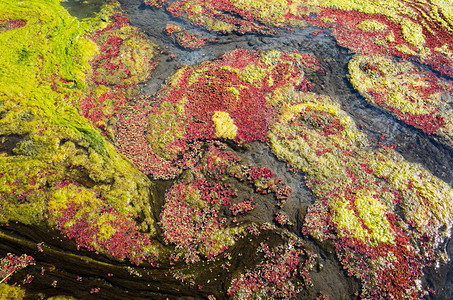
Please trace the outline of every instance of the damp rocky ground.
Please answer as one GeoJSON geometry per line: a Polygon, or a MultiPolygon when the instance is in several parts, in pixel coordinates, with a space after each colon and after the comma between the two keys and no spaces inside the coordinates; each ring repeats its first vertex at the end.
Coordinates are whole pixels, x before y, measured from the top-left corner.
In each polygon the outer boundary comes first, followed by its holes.
{"type": "MultiPolygon", "coordinates": [[[[347,50],[338,46],[328,31],[312,34],[317,28],[282,30],[275,36],[266,36],[254,34],[236,35],[237,34],[217,35],[174,18],[162,8],[152,8],[137,0],[130,1],[120,0],[122,9],[126,12],[132,25],[141,29],[149,39],[159,46],[163,53],[150,81],[140,86],[142,94],[152,94],[157,92],[166,79],[181,66],[196,64],[219,56],[230,50],[240,48],[256,50],[275,49],[285,51],[299,51],[312,55],[318,59],[326,74],[314,73],[305,75],[314,84],[313,92],[329,95],[340,102],[342,106],[369,137],[370,143],[377,146],[378,142],[393,144],[406,160],[420,164],[453,187],[453,149],[438,142],[436,138],[405,124],[365,101],[350,85],[347,78],[347,64],[352,56],[347,50]],[[167,23],[179,25],[213,41],[200,49],[188,50],[179,46],[172,37],[165,34],[164,29],[167,23]]],[[[35,251],[36,241],[42,241],[55,256],[36,253],[36,259],[41,262],[35,269],[37,279],[27,287],[35,293],[27,295],[31,299],[67,294],[88,299],[85,293],[95,287],[103,289],[102,299],[203,299],[206,293],[199,293],[195,287],[189,287],[170,277],[164,278],[161,272],[137,274],[134,278],[125,273],[123,266],[105,257],[87,251],[81,255],[69,254],[77,248],[73,242],[63,238],[51,238],[48,229],[31,229],[19,224],[11,224],[2,231],[10,234],[8,238],[3,237],[0,247],[3,251],[19,247],[21,251],[35,251]],[[53,283],[39,281],[38,270],[55,275],[44,280],[57,281],[54,288],[49,288],[53,283]],[[116,274],[112,278],[109,273],[116,274]],[[83,277],[80,281],[77,276],[83,277]]],[[[286,163],[278,160],[265,144],[254,142],[243,148],[232,147],[228,149],[249,165],[267,167],[293,190],[282,209],[294,224],[287,228],[295,234],[304,238],[307,246],[320,258],[314,271],[310,273],[314,287],[299,294],[297,299],[315,299],[321,290],[334,299],[357,299],[359,292],[359,284],[352,277],[348,277],[336,259],[334,247],[330,242],[320,244],[301,235],[302,220],[307,209],[315,200],[305,185],[303,173],[290,171],[286,163]]],[[[453,263],[425,269],[424,283],[436,291],[429,299],[453,299],[453,263]]],[[[257,209],[242,221],[272,222],[276,208],[270,197],[263,196],[254,199],[258,204],[257,209]]],[[[81,18],[88,17],[102,5],[102,1],[71,1],[63,3],[71,13],[81,18]]],[[[157,203],[163,204],[165,193],[173,182],[157,181],[157,203]]],[[[210,275],[221,283],[209,287],[219,300],[226,296],[215,292],[214,288],[223,288],[228,279],[219,273],[210,275]]],[[[236,182],[237,197],[250,197],[248,188],[236,182]]],[[[445,247],[449,256],[453,258],[453,242],[447,242],[445,247]]],[[[231,262],[238,265],[243,263],[241,257],[248,257],[245,252],[231,262]]],[[[232,254],[239,254],[243,245],[238,244],[230,250],[232,254]]],[[[242,243],[259,243],[258,239],[242,243]]],[[[100,297],[92,295],[93,300],[100,297]]],[[[5,149],[9,146],[2,144],[5,149]]]]}

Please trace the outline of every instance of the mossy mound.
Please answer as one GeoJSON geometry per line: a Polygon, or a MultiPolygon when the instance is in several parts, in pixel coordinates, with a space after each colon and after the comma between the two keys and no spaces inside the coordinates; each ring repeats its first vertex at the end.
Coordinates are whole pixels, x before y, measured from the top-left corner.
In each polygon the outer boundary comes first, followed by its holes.
{"type": "MultiPolygon", "coordinates": [[[[55,190],[68,184],[77,186],[86,193],[77,194],[80,203],[98,211],[100,215],[113,211],[110,215],[120,218],[141,219],[140,229],[155,235],[155,223],[148,208],[151,182],[120,155],[92,126],[88,120],[80,116],[74,104],[84,95],[91,69],[89,62],[99,49],[86,35],[91,31],[106,25],[100,17],[81,21],[69,15],[60,5],[58,1],[37,2],[33,1],[14,2],[7,1],[0,4],[0,18],[25,20],[26,25],[0,33],[0,47],[2,54],[0,61],[0,117],[1,154],[0,159],[0,198],[2,209],[0,216],[2,225],[14,221],[32,225],[42,224],[43,220],[53,227],[60,212],[72,198],[68,194],[56,198],[55,190]]],[[[96,250],[103,251],[102,247],[91,244],[96,250]]],[[[65,224],[65,229],[71,228],[72,224],[65,224]]]]}
{"type": "Polygon", "coordinates": [[[433,262],[447,260],[441,244],[450,237],[450,230],[453,223],[452,214],[453,191],[446,183],[438,179],[420,166],[406,161],[396,152],[388,147],[377,150],[370,149],[365,135],[359,131],[351,118],[329,97],[296,92],[290,90],[282,97],[289,102],[282,110],[269,135],[271,146],[276,155],[307,174],[307,185],[319,200],[307,211],[303,232],[320,241],[335,239],[337,255],[349,273],[362,281],[364,297],[415,297],[422,292],[419,283],[423,267],[433,262]],[[402,275],[398,269],[411,270],[402,275]]]}
{"type": "Polygon", "coordinates": [[[452,97],[453,87],[450,82],[439,78],[434,74],[417,68],[410,62],[397,62],[387,56],[373,56],[357,55],[348,64],[350,82],[368,102],[372,103],[391,113],[396,117],[406,123],[420,129],[429,134],[435,134],[441,136],[446,144],[453,146],[452,110],[447,100],[452,97]]]}
{"type": "Polygon", "coordinates": [[[99,50],[90,62],[92,69],[85,94],[75,105],[79,107],[81,115],[90,120],[92,124],[109,134],[113,116],[126,108],[128,103],[140,94],[137,85],[150,79],[151,73],[154,69],[159,55],[157,45],[146,39],[136,28],[129,25],[129,21],[118,5],[110,5],[104,7],[97,16],[103,20],[94,31],[90,32],[88,36],[97,46],[99,50]]]}
{"type": "Polygon", "coordinates": [[[277,93],[280,88],[288,86],[298,86],[305,82],[304,69],[318,69],[316,60],[309,56],[301,53],[288,53],[272,50],[260,52],[239,49],[227,53],[218,59],[191,66],[181,68],[167,80],[166,84],[158,93],[154,106],[150,108],[149,98],[145,98],[121,116],[117,126],[118,128],[116,138],[118,148],[142,171],[156,178],[172,178],[191,165],[188,159],[179,157],[181,153],[187,152],[193,141],[220,138],[231,139],[237,143],[247,143],[253,141],[266,141],[268,128],[274,121],[278,103],[267,101],[273,93],[277,93]],[[146,132],[135,130],[139,127],[147,128],[146,132]]]}

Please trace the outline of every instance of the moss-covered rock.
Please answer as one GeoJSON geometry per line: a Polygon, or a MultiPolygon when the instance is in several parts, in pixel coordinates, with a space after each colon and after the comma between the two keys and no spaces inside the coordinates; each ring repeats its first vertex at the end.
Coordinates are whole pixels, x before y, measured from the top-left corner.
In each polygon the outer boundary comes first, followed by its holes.
{"type": "MultiPolygon", "coordinates": [[[[0,59],[0,97],[1,107],[0,134],[2,141],[2,152],[0,158],[0,201],[2,206],[1,217],[2,224],[14,221],[36,226],[47,219],[50,225],[54,225],[62,210],[68,209],[67,203],[72,202],[103,214],[102,209],[112,209],[116,218],[141,219],[140,228],[152,236],[155,232],[155,222],[148,205],[152,198],[150,181],[130,164],[86,119],[79,115],[76,105],[86,91],[88,77],[91,71],[90,61],[97,52],[98,47],[86,36],[89,32],[106,25],[99,17],[80,21],[68,14],[57,1],[39,2],[33,1],[15,2],[7,1],[0,4],[0,15],[2,19],[19,19],[25,22],[25,26],[4,31],[0,35],[0,48],[3,54],[0,59]],[[61,193],[59,186],[77,185],[83,192],[61,193]]],[[[65,229],[72,226],[65,223],[65,229]]]]}
{"type": "Polygon", "coordinates": [[[438,77],[433,73],[422,71],[409,62],[396,62],[388,56],[376,56],[357,55],[348,64],[350,82],[359,93],[369,102],[375,104],[404,122],[422,130],[429,134],[435,134],[440,136],[446,144],[453,146],[453,138],[452,111],[447,101],[452,92],[451,83],[438,77]]]}
{"type": "Polygon", "coordinates": [[[418,165],[405,161],[400,154],[387,147],[380,150],[371,149],[364,134],[358,130],[353,120],[329,97],[289,91],[279,96],[279,102],[288,99],[288,104],[282,108],[279,118],[269,133],[270,145],[277,156],[307,174],[307,185],[318,199],[305,216],[303,232],[310,235],[321,242],[328,239],[336,239],[336,252],[348,272],[362,281],[364,295],[414,296],[422,292],[418,283],[424,266],[434,261],[446,261],[445,251],[440,245],[448,239],[453,222],[451,209],[453,201],[453,189],[418,165]],[[401,274],[396,271],[401,268],[410,268],[412,272],[401,274]]]}

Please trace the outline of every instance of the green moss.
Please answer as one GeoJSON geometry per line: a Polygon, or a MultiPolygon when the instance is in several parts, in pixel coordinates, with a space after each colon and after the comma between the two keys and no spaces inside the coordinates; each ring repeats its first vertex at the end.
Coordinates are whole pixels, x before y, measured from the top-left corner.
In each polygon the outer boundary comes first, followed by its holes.
{"type": "Polygon", "coordinates": [[[88,62],[92,57],[96,48],[92,42],[82,36],[94,26],[94,21],[83,23],[72,17],[59,5],[59,1],[49,1],[45,2],[27,1],[20,2],[10,1],[0,2],[0,16],[4,19],[17,18],[26,20],[28,24],[23,27],[3,32],[0,37],[0,50],[3,54],[0,58],[0,100],[5,101],[3,110],[8,110],[7,118],[1,120],[3,133],[35,132],[44,127],[40,120],[45,120],[47,127],[63,127],[66,134],[93,144],[98,150],[102,150],[102,138],[90,128],[89,124],[79,116],[76,109],[72,106],[71,100],[81,96],[81,88],[85,86],[86,73],[91,69],[88,62]],[[34,121],[28,121],[20,118],[25,106],[34,117],[34,121]]]}
{"type": "Polygon", "coordinates": [[[39,224],[42,220],[45,213],[46,203],[46,196],[44,192],[40,191],[34,191],[26,196],[26,201],[22,200],[17,201],[17,198],[11,197],[6,197],[0,198],[0,207],[2,207],[0,214],[0,224],[11,222],[19,222],[28,225],[32,225],[39,224]]]}
{"type": "Polygon", "coordinates": [[[421,49],[425,44],[425,37],[423,33],[423,29],[421,25],[410,20],[411,19],[404,18],[402,22],[401,23],[401,27],[403,38],[416,48],[421,49]]]}
{"type": "Polygon", "coordinates": [[[241,70],[228,66],[222,66],[220,67],[221,69],[230,71],[236,73],[240,79],[251,84],[257,85],[258,87],[261,85],[261,81],[265,76],[266,78],[266,70],[263,70],[263,68],[254,64],[249,64],[241,70]]]}
{"type": "MultiPolygon", "coordinates": [[[[84,96],[87,76],[92,70],[88,62],[97,51],[94,43],[85,37],[90,32],[103,27],[115,8],[110,6],[102,11],[99,17],[80,21],[68,14],[57,0],[41,1],[20,1],[0,1],[0,19],[23,19],[28,23],[23,27],[0,32],[0,111],[3,117],[0,121],[0,135],[4,139],[19,136],[16,145],[10,145],[9,154],[0,154],[0,195],[3,209],[0,218],[0,222],[19,221],[26,224],[36,224],[42,222],[43,212],[55,211],[59,206],[63,207],[68,202],[83,196],[87,206],[93,208],[100,205],[98,196],[102,197],[120,213],[130,216],[144,215],[145,219],[140,225],[142,229],[155,233],[154,220],[149,210],[150,182],[116,151],[92,126],[89,121],[79,115],[74,105],[84,96]],[[81,184],[80,190],[92,189],[91,193],[78,195],[67,193],[59,196],[51,187],[67,179],[81,184]],[[50,206],[46,207],[45,199],[51,199],[50,206]]],[[[135,45],[132,38],[126,46],[135,45]]],[[[137,72],[137,78],[141,78],[142,71],[137,72]]]]}
{"type": "Polygon", "coordinates": [[[184,102],[182,99],[181,103],[176,103],[176,104],[165,101],[159,107],[159,113],[153,113],[149,114],[149,128],[147,138],[150,145],[158,156],[168,159],[174,159],[181,149],[171,147],[172,143],[182,138],[185,133],[185,125],[183,121],[185,117],[184,112],[184,108],[182,104],[184,102]]]}
{"type": "Polygon", "coordinates": [[[372,56],[358,55],[353,58],[348,65],[350,83],[370,102],[376,102],[374,97],[371,92],[378,91],[385,103],[380,103],[381,106],[389,106],[403,113],[409,113],[415,115],[419,115],[433,113],[437,108],[440,102],[440,96],[437,92],[430,95],[421,95],[416,88],[426,88],[429,84],[427,80],[421,75],[414,72],[415,68],[411,63],[394,63],[391,58],[386,56],[372,56]]]}
{"type": "Polygon", "coordinates": [[[234,121],[230,116],[228,112],[220,111],[215,111],[213,116],[212,119],[214,123],[215,127],[215,132],[216,136],[221,137],[219,138],[233,139],[236,137],[237,131],[237,127],[234,123],[234,121]]]}
{"type": "Polygon", "coordinates": [[[19,300],[23,299],[25,292],[26,291],[19,286],[12,286],[5,283],[0,283],[0,298],[3,299],[10,299],[19,300]]]}
{"type": "Polygon", "coordinates": [[[234,95],[235,95],[236,98],[239,102],[239,96],[240,92],[236,87],[230,86],[225,88],[232,93],[234,95]]]}
{"type": "MultiPolygon", "coordinates": [[[[267,1],[263,0],[245,0],[233,2],[236,6],[240,8],[248,11],[252,11],[260,20],[265,20],[275,25],[277,25],[285,21],[284,17],[288,10],[288,4],[286,0],[267,1]]],[[[297,3],[299,1],[293,1],[297,3]]]]}
{"type": "Polygon", "coordinates": [[[365,20],[361,22],[357,25],[357,26],[364,31],[369,32],[381,32],[386,30],[387,28],[388,27],[384,24],[378,21],[374,20],[365,20]]]}
{"type": "Polygon", "coordinates": [[[404,161],[403,157],[395,152],[390,152],[382,151],[379,155],[376,160],[370,163],[377,176],[388,178],[389,184],[403,194],[403,200],[401,206],[407,220],[413,222],[416,228],[419,232],[428,236],[436,236],[440,230],[440,236],[444,238],[449,237],[449,229],[453,221],[453,191],[447,184],[430,173],[418,165],[404,161]]]}

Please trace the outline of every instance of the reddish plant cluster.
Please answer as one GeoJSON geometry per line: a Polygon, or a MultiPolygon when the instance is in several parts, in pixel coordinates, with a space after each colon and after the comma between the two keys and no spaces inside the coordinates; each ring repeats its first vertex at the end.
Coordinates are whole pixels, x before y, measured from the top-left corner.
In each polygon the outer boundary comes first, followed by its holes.
{"type": "Polygon", "coordinates": [[[319,131],[322,135],[326,136],[335,134],[344,130],[344,126],[341,123],[339,119],[334,117],[327,112],[323,111],[316,110],[309,108],[307,108],[301,119],[297,121],[295,121],[295,125],[302,123],[309,128],[319,131]]]}
{"type": "MultiPolygon", "coordinates": [[[[131,78],[133,70],[130,69],[130,64],[127,60],[134,61],[133,52],[132,48],[126,46],[126,42],[131,39],[135,39],[143,44],[135,46],[140,47],[147,47],[148,43],[143,36],[138,33],[138,28],[130,27],[128,18],[123,14],[118,12],[113,14],[110,19],[109,25],[102,29],[95,32],[89,37],[98,45],[100,54],[95,57],[91,64],[94,70],[93,79],[98,84],[106,84],[108,85],[113,83],[117,86],[127,86],[131,84],[127,79],[131,78]],[[108,75],[115,75],[116,79],[111,79],[108,75]]],[[[149,69],[150,73],[154,68],[154,63],[151,57],[148,58],[149,69]]]]}
{"type": "Polygon", "coordinates": [[[31,283],[34,279],[34,276],[30,274],[27,274],[25,278],[22,281],[23,284],[27,284],[31,283]]]}
{"type": "Polygon", "coordinates": [[[20,256],[10,253],[9,253],[0,260],[0,283],[6,282],[15,272],[26,267],[30,265],[34,265],[35,263],[33,257],[23,254],[20,256]]]}
{"type": "Polygon", "coordinates": [[[161,7],[166,3],[166,0],[145,0],[144,3],[150,6],[161,7]]]}
{"type": "Polygon", "coordinates": [[[222,178],[226,175],[230,175],[228,171],[232,165],[237,165],[241,160],[231,152],[226,150],[225,144],[213,141],[208,143],[208,147],[205,155],[204,168],[204,172],[208,175],[216,180],[220,180],[222,178]]]}
{"type": "Polygon", "coordinates": [[[418,298],[420,286],[417,286],[417,279],[423,276],[423,260],[418,252],[412,245],[408,236],[401,232],[402,230],[394,226],[399,232],[396,245],[385,244],[381,244],[377,247],[371,247],[359,241],[349,238],[342,238],[336,241],[336,253],[349,275],[358,277],[364,284],[366,282],[367,292],[361,296],[373,299],[379,299],[388,298],[390,295],[396,299],[401,299],[408,296],[414,299],[418,298]],[[380,257],[391,257],[388,263],[376,269],[369,267],[369,261],[380,257]]]}
{"type": "Polygon", "coordinates": [[[239,214],[241,214],[252,210],[257,206],[256,202],[254,205],[253,200],[253,198],[249,199],[251,200],[246,200],[238,203],[236,204],[232,204],[229,208],[233,215],[236,216],[239,214]]]}
{"type": "Polygon", "coordinates": [[[273,122],[275,111],[267,102],[265,97],[269,93],[283,86],[298,82],[301,78],[301,71],[297,66],[297,61],[286,53],[278,53],[275,59],[275,65],[267,72],[268,66],[263,63],[260,52],[239,49],[226,54],[216,61],[201,64],[197,69],[191,68],[186,70],[181,76],[177,85],[170,87],[168,92],[162,100],[174,103],[178,101],[183,94],[187,98],[186,115],[188,120],[194,119],[198,122],[190,122],[186,129],[189,138],[215,138],[212,118],[213,113],[218,110],[228,112],[238,128],[237,139],[247,143],[255,140],[266,141],[268,127],[273,122]],[[240,77],[240,71],[254,66],[259,74],[247,74],[251,77],[240,77]],[[203,74],[197,77],[194,83],[189,82],[192,76],[197,76],[196,69],[202,70],[206,69],[203,74]],[[263,76],[258,79],[254,76],[263,76]]]}
{"type": "Polygon", "coordinates": [[[230,176],[234,177],[242,181],[247,181],[255,186],[255,191],[263,194],[274,193],[275,197],[279,202],[279,205],[283,204],[289,196],[291,192],[291,188],[284,183],[281,178],[274,178],[274,175],[271,170],[265,167],[241,166],[230,168],[230,176]]]}
{"type": "MultiPolygon", "coordinates": [[[[304,225],[302,228],[302,233],[305,235],[310,235],[314,236],[317,240],[322,241],[335,238],[334,231],[335,226],[332,222],[328,202],[326,199],[318,199],[313,205],[309,207],[306,216],[305,214],[304,225]]],[[[310,189],[312,185],[308,185],[310,189]]]]}
{"type": "Polygon", "coordinates": [[[160,216],[160,225],[166,241],[185,248],[189,253],[186,257],[186,261],[195,261],[190,256],[202,254],[209,259],[227,250],[230,244],[222,242],[223,236],[229,233],[223,232],[225,220],[218,217],[221,206],[228,206],[233,193],[222,185],[208,182],[204,179],[198,179],[190,183],[175,184],[166,195],[166,201],[160,216]]]}
{"type": "MultiPolygon", "coordinates": [[[[318,200],[314,206],[310,207],[305,219],[303,231],[321,240],[330,238],[336,240],[336,253],[347,272],[349,276],[354,276],[362,282],[364,289],[362,296],[377,299],[392,297],[399,299],[409,295],[417,299],[421,287],[417,287],[417,281],[423,274],[422,270],[425,259],[421,257],[411,241],[409,235],[403,232],[401,228],[396,224],[403,221],[392,213],[387,213],[386,218],[390,222],[394,243],[380,243],[375,247],[347,232],[332,220],[332,212],[327,205],[327,201],[318,200]],[[387,263],[379,263],[379,267],[374,266],[372,262],[383,258],[391,260],[387,263]]],[[[345,191],[331,190],[325,194],[330,203],[335,203],[336,199],[348,199],[349,203],[357,202],[355,194],[360,189],[369,189],[370,187],[361,185],[345,186],[345,191]]],[[[365,222],[359,218],[359,224],[371,234],[371,230],[365,222]]],[[[322,185],[324,189],[329,182],[316,182],[313,184],[318,190],[322,185]]],[[[359,181],[361,176],[354,172],[349,174],[351,179],[359,181]]],[[[352,203],[351,207],[356,215],[361,216],[357,208],[352,203]]]]}
{"type": "Polygon", "coordinates": [[[273,248],[262,242],[256,252],[264,254],[264,260],[253,269],[246,272],[233,280],[228,291],[229,297],[239,297],[242,299],[253,299],[255,295],[265,295],[272,299],[290,299],[296,296],[299,288],[306,284],[310,284],[307,274],[306,265],[310,264],[310,258],[306,259],[306,253],[290,242],[289,247],[278,246],[273,248]],[[297,278],[303,281],[296,281],[297,278]]]}
{"type": "Polygon", "coordinates": [[[151,175],[157,179],[172,179],[184,170],[192,167],[198,162],[200,155],[200,143],[197,142],[185,144],[186,149],[179,158],[168,160],[156,154],[155,148],[148,142],[148,138],[144,129],[149,128],[149,121],[148,116],[151,110],[150,103],[152,100],[148,95],[138,99],[135,105],[128,107],[119,117],[116,127],[115,141],[117,149],[123,154],[130,159],[135,166],[144,173],[151,175]]]}
{"type": "Polygon", "coordinates": [[[94,211],[86,211],[86,203],[82,203],[68,202],[65,206],[56,211],[49,212],[54,216],[58,228],[70,239],[74,239],[78,247],[86,248],[91,251],[100,251],[121,260],[128,259],[136,265],[145,260],[151,263],[153,258],[147,253],[145,248],[151,244],[148,236],[138,230],[137,226],[132,217],[122,215],[106,205],[104,208],[93,208],[94,211]]]}
{"type": "Polygon", "coordinates": [[[319,70],[316,59],[304,54],[273,51],[262,52],[239,49],[227,53],[218,60],[205,62],[194,67],[182,68],[171,78],[158,94],[156,104],[150,109],[151,98],[144,98],[121,116],[117,124],[117,147],[141,170],[157,178],[172,178],[182,170],[179,164],[185,162],[177,154],[188,154],[191,161],[198,155],[188,153],[191,143],[198,140],[217,139],[213,117],[216,111],[227,112],[237,128],[236,142],[267,141],[267,133],[270,126],[275,120],[276,108],[268,103],[267,96],[281,88],[299,84],[303,77],[303,68],[319,70]],[[147,128],[148,132],[144,132],[137,128],[147,128]]]}
{"type": "Polygon", "coordinates": [[[276,213],[275,220],[277,223],[283,226],[287,225],[291,225],[291,223],[287,214],[281,211],[280,211],[276,213]]]}
{"type": "Polygon", "coordinates": [[[8,30],[18,28],[23,27],[28,23],[24,20],[0,20],[0,31],[1,33],[2,29],[8,30]]]}
{"type": "Polygon", "coordinates": [[[181,26],[173,24],[167,24],[164,30],[165,31],[167,35],[171,36],[172,34],[177,33],[183,30],[181,27],[181,26]]]}
{"type": "Polygon", "coordinates": [[[320,295],[315,299],[318,300],[330,300],[329,296],[322,291],[320,291],[319,293],[320,295]]]}
{"type": "Polygon", "coordinates": [[[119,88],[112,88],[107,90],[99,96],[97,96],[92,92],[86,97],[81,100],[79,107],[81,111],[81,115],[90,120],[93,124],[102,129],[105,129],[106,125],[106,120],[109,120],[113,114],[123,110],[127,101],[126,97],[124,94],[124,90],[119,88]]]}
{"type": "Polygon", "coordinates": [[[167,24],[164,30],[166,34],[170,36],[174,34],[175,34],[176,38],[176,41],[181,47],[190,49],[195,50],[193,49],[198,49],[204,46],[208,40],[207,38],[201,37],[194,33],[187,32],[187,31],[180,26],[179,25],[171,24],[167,24]]]}
{"type": "Polygon", "coordinates": [[[99,52],[90,63],[93,71],[88,81],[87,96],[83,98],[77,103],[82,115],[90,120],[97,127],[104,129],[112,115],[123,110],[127,101],[134,97],[137,92],[134,90],[133,86],[148,79],[155,66],[154,58],[155,54],[155,46],[138,33],[138,29],[130,26],[128,18],[123,13],[115,12],[110,18],[108,25],[104,28],[94,32],[89,37],[97,44],[99,52]]]}
{"type": "Polygon", "coordinates": [[[208,40],[207,38],[198,36],[199,35],[185,31],[181,31],[183,32],[178,32],[176,35],[176,40],[179,45],[184,48],[192,49],[197,49],[201,48],[205,45],[208,40]]]}
{"type": "Polygon", "coordinates": [[[281,178],[275,178],[273,173],[269,168],[261,167],[248,166],[240,164],[240,159],[235,156],[231,152],[227,151],[225,145],[215,142],[210,142],[204,160],[205,164],[204,168],[204,172],[215,179],[218,180],[228,176],[238,179],[240,181],[249,183],[255,188],[255,192],[266,194],[273,193],[278,202],[277,205],[281,206],[289,196],[292,190],[289,186],[285,184],[281,178]]]}

